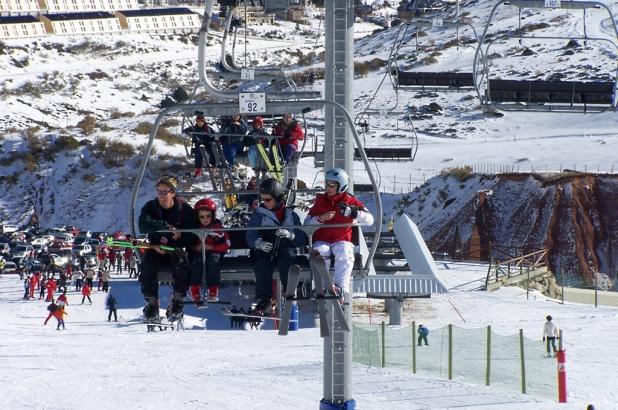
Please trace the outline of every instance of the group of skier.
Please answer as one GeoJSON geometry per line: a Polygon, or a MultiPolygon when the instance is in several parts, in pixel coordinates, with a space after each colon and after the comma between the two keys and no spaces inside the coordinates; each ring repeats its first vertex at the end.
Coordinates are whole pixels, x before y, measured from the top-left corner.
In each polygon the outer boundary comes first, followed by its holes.
{"type": "MultiPolygon", "coordinates": [[[[140,232],[147,235],[152,248],[145,251],[142,263],[140,280],[142,293],[146,302],[143,312],[146,322],[159,320],[158,271],[169,269],[173,276],[173,295],[168,311],[168,318],[175,319],[182,317],[185,296],[188,290],[195,304],[204,303],[200,287],[205,279],[206,287],[206,299],[217,301],[221,275],[220,261],[231,245],[230,238],[220,221],[216,217],[217,206],[211,198],[200,199],[193,208],[176,195],[178,181],[175,177],[164,176],[156,182],[157,198],[147,202],[142,209],[138,222],[140,232]],[[209,229],[204,241],[200,241],[195,233],[177,231],[197,228],[209,229]],[[189,252],[170,250],[183,248],[189,252]]],[[[308,238],[302,226],[299,215],[286,205],[286,193],[280,182],[272,178],[266,178],[259,184],[260,205],[254,210],[248,223],[245,239],[250,249],[256,282],[256,313],[266,315],[271,314],[273,298],[272,281],[274,267],[278,268],[283,290],[287,284],[287,273],[291,265],[297,262],[297,249],[308,244],[308,238]]],[[[305,220],[304,225],[321,226],[313,234],[313,251],[322,255],[328,265],[334,258],[334,292],[341,297],[348,292],[354,261],[354,246],[352,242],[352,224],[371,225],[374,219],[362,202],[348,192],[350,180],[344,169],[334,168],[325,173],[326,192],[318,195],[305,220]]]]}
{"type": "Polygon", "coordinates": [[[222,166],[217,160],[219,156],[218,147],[220,147],[227,166],[231,168],[235,162],[237,154],[246,148],[250,166],[257,174],[264,170],[264,163],[269,164],[275,161],[280,161],[282,166],[293,160],[298,150],[299,142],[304,139],[304,132],[301,126],[290,113],[286,113],[274,126],[270,135],[265,128],[264,119],[260,116],[254,117],[250,129],[240,115],[221,118],[220,129],[218,133],[208,124],[202,112],[197,112],[194,124],[184,129],[183,133],[191,135],[195,162],[194,177],[200,176],[205,166],[214,167],[222,166]],[[207,165],[200,146],[203,146],[208,159],[207,165]],[[274,156],[268,153],[277,150],[274,156]]]}

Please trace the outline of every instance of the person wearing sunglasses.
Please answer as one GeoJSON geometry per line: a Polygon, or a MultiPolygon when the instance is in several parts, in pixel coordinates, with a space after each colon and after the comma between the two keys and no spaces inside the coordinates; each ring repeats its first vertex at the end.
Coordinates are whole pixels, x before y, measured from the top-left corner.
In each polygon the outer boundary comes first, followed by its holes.
{"type": "Polygon", "coordinates": [[[157,245],[164,245],[181,248],[188,248],[194,245],[198,238],[193,234],[176,232],[160,234],[159,230],[192,229],[197,228],[197,222],[194,210],[189,204],[177,198],[176,193],[178,181],[175,177],[163,176],[156,183],[157,198],[149,201],[142,207],[138,222],[138,226],[141,233],[148,235],[149,244],[155,245],[152,249],[146,250],[142,261],[140,278],[141,288],[146,304],[143,310],[145,322],[159,321],[158,272],[163,267],[171,267],[173,274],[173,286],[174,294],[168,310],[168,317],[172,319],[181,318],[183,313],[183,300],[188,288],[191,271],[191,267],[184,252],[167,252],[160,249],[157,245]]]}
{"type": "MultiPolygon", "coordinates": [[[[309,211],[304,223],[306,225],[325,224],[350,224],[355,222],[361,225],[373,225],[374,217],[368,212],[363,203],[347,191],[349,186],[349,177],[346,171],[340,168],[334,168],[326,172],[325,177],[326,188],[324,194],[317,195],[315,202],[309,211]]],[[[354,264],[354,245],[352,241],[352,226],[345,227],[319,228],[313,235],[313,250],[319,252],[326,262],[326,266],[330,266],[331,257],[335,259],[333,281],[335,287],[334,291],[342,301],[345,294],[349,292],[351,275],[354,264]]]]}
{"type": "Polygon", "coordinates": [[[278,267],[282,288],[286,290],[288,271],[297,256],[297,248],[304,246],[307,242],[307,237],[304,231],[297,229],[281,228],[275,229],[279,226],[301,226],[300,218],[292,209],[285,206],[285,193],[280,183],[271,177],[260,182],[259,189],[261,203],[251,216],[248,226],[269,228],[271,229],[247,230],[245,238],[252,251],[256,281],[256,298],[258,302],[253,312],[262,315],[272,315],[272,302],[273,292],[272,281],[274,267],[278,267]]]}
{"type": "MultiPolygon", "coordinates": [[[[221,260],[231,245],[228,232],[222,231],[209,231],[206,236],[203,244],[198,240],[191,253],[192,274],[191,276],[190,295],[196,305],[203,305],[203,301],[201,297],[200,287],[205,281],[207,290],[206,299],[210,302],[218,301],[218,295],[221,282],[221,260]],[[205,260],[202,260],[202,247],[204,248],[205,254],[205,260]]],[[[195,203],[194,208],[198,218],[199,228],[216,229],[224,228],[221,221],[216,218],[217,206],[215,202],[209,198],[203,198],[195,203]]]]}

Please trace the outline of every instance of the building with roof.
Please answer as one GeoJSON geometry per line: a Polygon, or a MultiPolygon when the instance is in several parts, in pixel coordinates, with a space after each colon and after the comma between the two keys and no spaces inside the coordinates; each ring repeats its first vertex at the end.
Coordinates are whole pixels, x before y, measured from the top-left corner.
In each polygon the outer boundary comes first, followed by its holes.
{"type": "Polygon", "coordinates": [[[38,37],[46,34],[44,24],[32,15],[18,15],[16,16],[0,16],[0,39],[24,38],[33,37],[38,37]]]}
{"type": "Polygon", "coordinates": [[[40,11],[39,0],[0,0],[0,15],[21,14],[25,14],[36,13],[40,11]]]}
{"type": "Polygon", "coordinates": [[[133,32],[197,32],[201,25],[201,19],[199,15],[187,8],[152,8],[154,9],[130,10],[122,10],[115,12],[115,16],[118,18],[121,28],[133,32]]]}
{"type": "Polygon", "coordinates": [[[139,5],[137,0],[40,0],[42,12],[50,14],[55,13],[79,12],[98,11],[110,11],[130,9],[138,9],[139,5]]]}
{"type": "Polygon", "coordinates": [[[49,34],[64,35],[118,33],[121,31],[119,20],[114,15],[108,12],[97,11],[97,12],[62,13],[46,14],[39,17],[45,27],[46,32],[49,34]]]}

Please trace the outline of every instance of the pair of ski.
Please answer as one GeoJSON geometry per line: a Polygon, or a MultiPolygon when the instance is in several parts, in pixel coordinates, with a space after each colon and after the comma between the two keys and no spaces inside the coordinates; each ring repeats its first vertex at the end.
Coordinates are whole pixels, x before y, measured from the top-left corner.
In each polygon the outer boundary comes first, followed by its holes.
{"type": "MultiPolygon", "coordinates": [[[[310,254],[310,265],[314,281],[316,294],[315,297],[318,309],[320,328],[320,337],[327,337],[331,334],[328,326],[327,309],[327,301],[330,301],[335,318],[335,321],[339,323],[339,328],[344,331],[350,331],[342,306],[334,291],[334,285],[328,269],[322,256],[318,252],[310,254]]],[[[297,286],[301,272],[299,265],[292,265],[288,272],[288,279],[285,298],[285,303],[281,318],[278,334],[283,336],[287,335],[293,303],[296,299],[295,295],[297,286]]]]}
{"type": "MultiPolygon", "coordinates": [[[[230,166],[225,158],[220,142],[213,141],[209,143],[216,168],[219,170],[219,175],[222,190],[226,190],[228,187],[230,191],[235,191],[234,182],[234,177],[230,166]]],[[[216,177],[211,166],[210,156],[207,151],[205,145],[200,145],[199,148],[204,163],[207,164],[207,168],[214,190],[217,190],[216,177]]]]}
{"type": "Polygon", "coordinates": [[[272,177],[281,182],[283,179],[282,166],[280,157],[278,144],[270,144],[271,148],[270,147],[271,156],[262,143],[257,142],[257,150],[261,158],[261,161],[265,167],[265,171],[272,177]],[[270,160],[272,155],[272,161],[270,160]]]}

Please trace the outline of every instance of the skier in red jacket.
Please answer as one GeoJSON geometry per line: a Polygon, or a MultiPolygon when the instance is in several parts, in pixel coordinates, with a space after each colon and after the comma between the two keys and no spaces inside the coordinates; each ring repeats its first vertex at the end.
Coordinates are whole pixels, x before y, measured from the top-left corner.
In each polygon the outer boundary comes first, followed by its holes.
{"type": "Polygon", "coordinates": [[[57,287],[56,281],[52,278],[48,279],[45,285],[46,291],[47,291],[46,302],[50,302],[53,301],[54,297],[54,292],[56,291],[57,287]]]}
{"type": "Polygon", "coordinates": [[[279,136],[278,141],[280,147],[281,147],[283,159],[286,164],[291,161],[298,150],[299,142],[304,139],[304,131],[300,124],[294,119],[290,113],[285,113],[282,118],[281,121],[274,126],[272,134],[273,135],[279,136]]]}
{"type": "Polygon", "coordinates": [[[86,284],[83,285],[82,290],[82,300],[81,304],[83,304],[86,298],[87,298],[91,305],[92,303],[92,301],[90,297],[91,291],[90,287],[87,282],[86,284]]]}
{"type": "MultiPolygon", "coordinates": [[[[220,265],[222,256],[230,249],[230,240],[227,232],[217,231],[212,231],[207,233],[203,246],[205,253],[205,260],[202,259],[202,245],[199,241],[195,246],[191,255],[191,263],[192,267],[190,291],[192,299],[198,305],[203,303],[201,297],[200,290],[200,286],[203,282],[203,275],[205,272],[206,278],[206,285],[208,290],[207,297],[207,301],[217,301],[219,288],[221,281],[221,270],[220,265]]],[[[216,229],[223,228],[221,221],[216,218],[217,207],[214,201],[208,198],[200,199],[194,206],[194,209],[197,213],[200,228],[216,229]]]]}
{"type": "MultiPolygon", "coordinates": [[[[373,217],[366,209],[363,203],[355,197],[347,192],[349,185],[349,176],[343,169],[333,168],[325,173],[326,187],[326,193],[318,195],[305,221],[306,225],[323,224],[336,224],[357,223],[361,225],[372,225],[374,221],[373,217]]],[[[326,266],[330,266],[330,258],[334,257],[335,261],[333,282],[335,286],[335,292],[342,296],[349,291],[349,287],[354,261],[354,245],[352,241],[352,226],[345,227],[320,228],[313,235],[313,249],[321,254],[326,262],[326,266]]]]}

